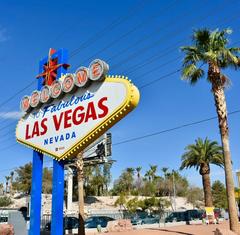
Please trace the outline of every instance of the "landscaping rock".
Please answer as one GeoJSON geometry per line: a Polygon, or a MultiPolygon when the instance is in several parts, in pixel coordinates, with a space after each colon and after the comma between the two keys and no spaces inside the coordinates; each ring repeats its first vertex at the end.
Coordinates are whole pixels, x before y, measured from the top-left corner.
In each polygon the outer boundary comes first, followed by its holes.
{"type": "Polygon", "coordinates": [[[118,232],[129,231],[133,230],[133,228],[130,220],[126,219],[118,219],[120,220],[110,221],[108,222],[107,227],[107,231],[110,232],[118,232]]]}
{"type": "Polygon", "coordinates": [[[0,234],[3,235],[14,235],[14,229],[13,225],[9,224],[0,224],[0,234]]]}

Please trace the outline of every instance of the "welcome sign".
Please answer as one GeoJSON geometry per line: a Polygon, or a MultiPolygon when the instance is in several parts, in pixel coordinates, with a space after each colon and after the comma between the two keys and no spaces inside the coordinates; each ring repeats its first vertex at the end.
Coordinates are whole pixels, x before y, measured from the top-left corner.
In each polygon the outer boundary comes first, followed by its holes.
{"type": "Polygon", "coordinates": [[[129,81],[126,78],[118,76],[105,76],[109,66],[104,62],[100,60],[95,60],[90,64],[89,68],[81,67],[77,70],[75,74],[68,74],[64,76],[58,81],[54,81],[51,86],[44,86],[41,91],[34,91],[31,96],[24,96],[21,102],[21,109],[27,113],[21,119],[17,125],[16,134],[17,141],[54,158],[60,160],[76,156],[78,152],[80,152],[136,107],[140,97],[138,89],[129,81]]]}

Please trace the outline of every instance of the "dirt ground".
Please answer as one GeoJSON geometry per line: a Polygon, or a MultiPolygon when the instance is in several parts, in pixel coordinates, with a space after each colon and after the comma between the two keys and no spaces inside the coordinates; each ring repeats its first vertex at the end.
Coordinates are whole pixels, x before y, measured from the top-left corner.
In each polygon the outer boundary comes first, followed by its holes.
{"type": "MultiPolygon", "coordinates": [[[[213,235],[216,228],[221,228],[225,229],[229,228],[229,226],[228,221],[224,221],[219,224],[215,225],[184,225],[172,227],[159,228],[137,229],[132,231],[126,232],[119,232],[103,233],[101,234],[116,235],[175,235],[173,234],[180,235],[213,235]]],[[[88,232],[87,235],[96,235],[100,233],[94,232],[88,232]]]]}

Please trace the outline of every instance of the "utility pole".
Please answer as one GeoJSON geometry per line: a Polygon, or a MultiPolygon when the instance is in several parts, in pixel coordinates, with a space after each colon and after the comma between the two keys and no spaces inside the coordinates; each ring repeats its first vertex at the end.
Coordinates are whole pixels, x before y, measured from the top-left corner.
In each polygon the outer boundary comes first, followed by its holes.
{"type": "Polygon", "coordinates": [[[79,213],[79,220],[78,235],[85,235],[84,218],[84,188],[83,190],[84,177],[83,166],[84,168],[83,156],[83,152],[81,152],[77,155],[76,164],[77,171],[78,185],[78,195],[79,213]]]}

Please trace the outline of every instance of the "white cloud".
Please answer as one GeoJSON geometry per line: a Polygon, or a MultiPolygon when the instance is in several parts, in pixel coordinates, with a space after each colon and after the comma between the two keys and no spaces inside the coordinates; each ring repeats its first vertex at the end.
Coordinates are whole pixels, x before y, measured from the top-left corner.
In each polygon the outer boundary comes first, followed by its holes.
{"type": "Polygon", "coordinates": [[[0,118],[5,119],[18,119],[23,116],[23,113],[19,111],[11,111],[7,112],[0,112],[0,118]]]}

